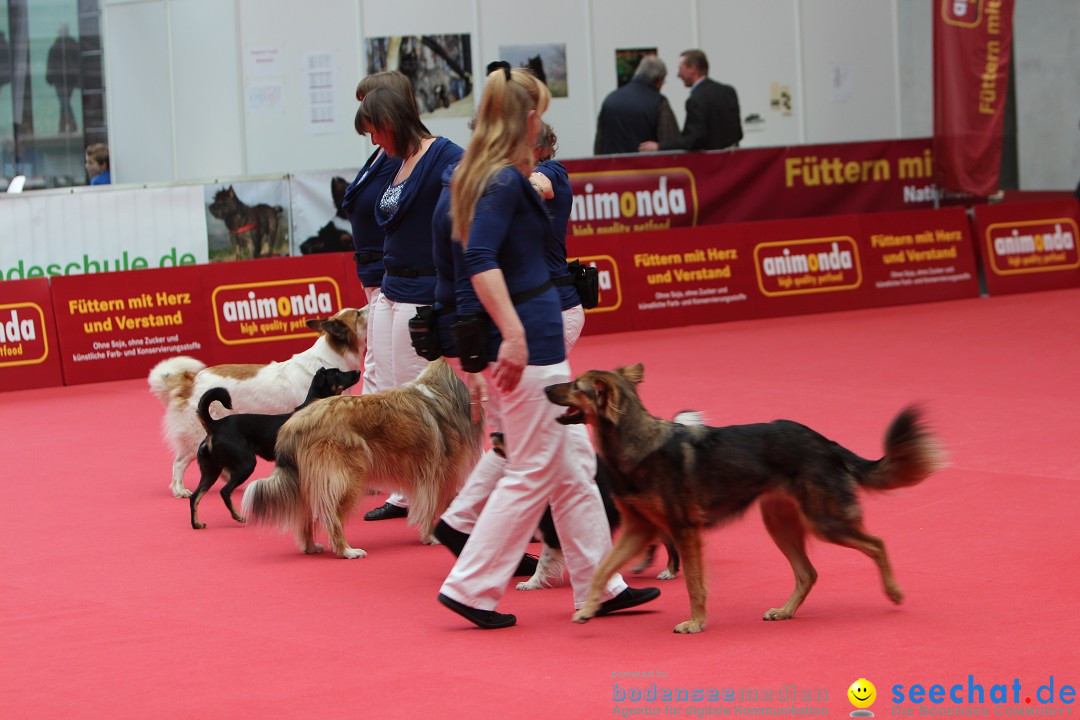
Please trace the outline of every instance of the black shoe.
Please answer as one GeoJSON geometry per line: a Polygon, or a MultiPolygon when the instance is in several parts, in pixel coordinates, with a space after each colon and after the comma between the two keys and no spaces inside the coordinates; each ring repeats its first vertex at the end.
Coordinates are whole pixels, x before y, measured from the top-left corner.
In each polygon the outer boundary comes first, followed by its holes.
{"type": "Polygon", "coordinates": [[[459,556],[470,536],[466,533],[460,531],[454,528],[444,521],[440,519],[433,531],[433,536],[456,556],[459,556]]]}
{"type": "Polygon", "coordinates": [[[387,502],[381,506],[370,511],[364,515],[364,520],[369,521],[374,521],[407,517],[408,513],[408,508],[393,505],[387,502]]]}
{"type": "Polygon", "coordinates": [[[660,596],[660,590],[656,588],[642,588],[638,589],[627,587],[624,591],[609,600],[602,602],[595,614],[597,617],[638,606],[653,600],[660,596]]]}
{"type": "Polygon", "coordinates": [[[483,629],[497,629],[509,627],[516,624],[516,617],[512,614],[507,614],[472,608],[450,598],[441,593],[438,596],[439,602],[456,613],[483,629]]]}
{"type": "Polygon", "coordinates": [[[514,573],[514,576],[521,576],[532,577],[535,573],[537,569],[539,557],[538,556],[526,553],[523,557],[514,573]]]}

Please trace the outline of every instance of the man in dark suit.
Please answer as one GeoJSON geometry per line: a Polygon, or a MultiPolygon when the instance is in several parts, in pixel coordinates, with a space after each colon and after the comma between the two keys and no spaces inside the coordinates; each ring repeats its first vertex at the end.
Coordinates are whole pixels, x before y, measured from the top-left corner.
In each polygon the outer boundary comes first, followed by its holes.
{"type": "Polygon", "coordinates": [[[643,152],[662,150],[708,150],[728,148],[737,145],[743,136],[737,93],[733,87],[714,81],[708,77],[708,60],[701,50],[687,50],[680,56],[678,76],[691,91],[686,103],[686,118],[683,130],[679,136],[666,142],[643,141],[638,149],[643,152]]]}
{"type": "Polygon", "coordinates": [[[674,114],[665,96],[660,93],[667,71],[664,62],[654,54],[642,57],[630,82],[610,93],[604,100],[598,118],[594,149],[595,155],[636,152],[643,141],[670,142],[678,137],[679,131],[674,114]]]}

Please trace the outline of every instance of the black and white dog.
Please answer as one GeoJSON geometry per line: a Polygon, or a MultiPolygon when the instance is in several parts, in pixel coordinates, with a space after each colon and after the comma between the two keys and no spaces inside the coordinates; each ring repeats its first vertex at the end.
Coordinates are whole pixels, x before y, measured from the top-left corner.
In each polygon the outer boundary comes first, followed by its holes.
{"type": "MultiPolygon", "coordinates": [[[[220,494],[233,519],[244,523],[246,519],[234,509],[231,497],[234,490],[251,476],[256,467],[257,456],[270,461],[275,460],[275,444],[279,430],[294,413],[273,414],[238,413],[215,419],[210,415],[210,405],[216,401],[227,409],[233,409],[229,391],[222,387],[213,387],[202,395],[196,413],[208,433],[196,452],[201,475],[199,485],[190,498],[191,525],[195,529],[206,528],[197,518],[197,509],[200,500],[223,473],[228,479],[220,494]]],[[[357,383],[362,375],[360,371],[344,371],[332,368],[321,368],[313,376],[306,399],[293,412],[317,400],[338,395],[357,383]]]]}

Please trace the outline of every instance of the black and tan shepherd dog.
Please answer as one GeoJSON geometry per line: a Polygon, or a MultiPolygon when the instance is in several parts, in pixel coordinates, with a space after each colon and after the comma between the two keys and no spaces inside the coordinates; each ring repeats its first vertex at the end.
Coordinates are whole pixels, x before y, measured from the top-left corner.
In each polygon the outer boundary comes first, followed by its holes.
{"type": "MultiPolygon", "coordinates": [[[[223,387],[214,387],[203,394],[197,407],[197,416],[208,434],[198,447],[196,458],[200,469],[200,483],[190,498],[191,525],[195,529],[206,528],[205,524],[199,521],[197,511],[200,500],[224,472],[227,479],[221,495],[234,520],[241,522],[246,521],[234,508],[231,500],[233,491],[249,478],[256,468],[257,457],[273,461],[277,436],[280,429],[293,413],[273,414],[241,413],[228,415],[216,420],[210,415],[210,407],[215,400],[227,409],[232,410],[232,395],[223,387]]],[[[313,377],[305,400],[293,412],[297,411],[317,400],[341,394],[360,380],[361,371],[345,371],[325,367],[318,370],[313,377]]]]}
{"type": "Polygon", "coordinates": [[[228,230],[236,260],[271,257],[275,254],[275,244],[278,240],[281,217],[284,210],[281,206],[264,204],[248,205],[239,199],[232,185],[217,191],[208,209],[212,216],[222,220],[228,230]]]}
{"type": "Polygon", "coordinates": [[[279,431],[274,472],[269,478],[252,481],[244,493],[242,507],[250,521],[293,529],[300,549],[307,554],[321,552],[324,547],[314,541],[316,523],[323,524],[331,547],[340,558],[365,558],[365,550],[349,547],[343,532],[347,518],[371,487],[401,491],[410,498],[409,522],[419,526],[422,540],[432,544],[434,526],[459,490],[481,454],[484,423],[482,412],[472,418],[469,390],[442,358],[430,363],[418,379],[399,388],[361,396],[348,395],[319,401],[296,413],[279,431]]]}
{"type": "Polygon", "coordinates": [[[673,628],[676,633],[700,633],[706,626],[706,593],[702,554],[702,530],[735,517],[759,499],[765,526],[793,568],[796,589],[783,606],[766,611],[764,620],[791,619],[815,583],[818,574],[804,551],[807,530],[827,541],[863,552],[877,563],[886,595],[897,605],[903,600],[882,540],[865,532],[857,490],[886,490],[915,485],[943,466],[943,454],[915,407],[904,408],[885,432],[885,455],[877,460],[865,459],[807,427],[788,420],[722,427],[684,425],[659,419],[647,412],[636,391],[644,376],[641,364],[613,371],[589,371],[570,382],[546,387],[549,401],[570,409],[558,419],[563,424],[588,423],[593,430],[594,446],[609,470],[613,493],[622,514],[623,532],[594,574],[586,603],[574,616],[575,622],[585,622],[596,615],[602,590],[613,573],[661,533],[673,539],[682,561],[691,605],[691,618],[673,628]]]}

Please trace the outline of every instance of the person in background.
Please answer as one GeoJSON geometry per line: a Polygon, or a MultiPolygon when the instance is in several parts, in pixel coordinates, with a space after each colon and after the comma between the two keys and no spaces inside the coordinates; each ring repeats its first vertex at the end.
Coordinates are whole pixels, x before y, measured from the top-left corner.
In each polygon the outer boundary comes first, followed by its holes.
{"type": "Polygon", "coordinates": [[[595,155],[638,152],[640,144],[648,140],[666,144],[679,136],[679,130],[675,116],[666,97],[659,92],[665,81],[667,72],[665,63],[655,55],[645,55],[640,61],[630,82],[612,92],[604,99],[598,118],[594,149],[595,155]]]}
{"type": "Polygon", "coordinates": [[[54,87],[59,101],[59,119],[58,132],[62,134],[77,132],[78,126],[72,106],[72,94],[82,83],[82,57],[79,42],[70,36],[67,23],[60,26],[57,38],[50,48],[46,60],[46,82],[54,87]]]}
{"type": "Polygon", "coordinates": [[[661,150],[714,150],[736,146],[743,138],[739,105],[737,94],[733,87],[715,81],[708,77],[709,65],[705,53],[700,50],[694,49],[683,52],[679,61],[678,77],[691,92],[686,102],[686,118],[682,132],[674,138],[661,142],[647,141],[640,144],[639,151],[646,152],[661,150]]]}
{"type": "MultiPolygon", "coordinates": [[[[384,276],[374,310],[378,320],[368,351],[386,354],[386,389],[399,387],[416,379],[426,367],[427,361],[417,355],[412,347],[408,322],[416,313],[417,307],[433,304],[436,277],[432,249],[432,217],[441,189],[443,172],[462,157],[462,148],[445,138],[433,136],[421,121],[415,99],[387,87],[379,87],[366,94],[359,110],[362,127],[386,154],[401,161],[398,170],[383,189],[375,207],[375,218],[385,234],[383,249],[384,276]]],[[[365,520],[380,520],[407,516],[408,500],[396,492],[381,506],[365,514],[365,520]]]]}
{"type": "MultiPolygon", "coordinates": [[[[506,437],[507,463],[455,565],[439,590],[438,602],[484,630],[514,626],[517,617],[495,610],[545,507],[550,503],[566,556],[576,607],[582,606],[593,571],[611,547],[611,534],[594,480],[595,454],[573,445],[580,436],[555,421],[560,409],[546,400],[545,386],[570,379],[564,344],[560,297],[552,283],[545,256],[551,219],[528,178],[535,166],[534,147],[550,97],[547,87],[526,70],[505,68],[489,73],[480,102],[475,131],[451,182],[451,213],[453,240],[462,245],[461,270],[470,283],[457,283],[457,350],[467,371],[478,354],[495,360],[484,369],[489,396],[499,409],[506,437]],[[479,346],[466,347],[465,341],[478,342],[479,346]]],[[[617,573],[608,584],[599,615],[643,604],[659,596],[658,588],[631,590],[617,573]]]]}
{"type": "Polygon", "coordinates": [[[107,146],[101,143],[95,143],[86,148],[84,165],[90,180],[90,185],[106,185],[111,183],[109,152],[107,146]]]}

